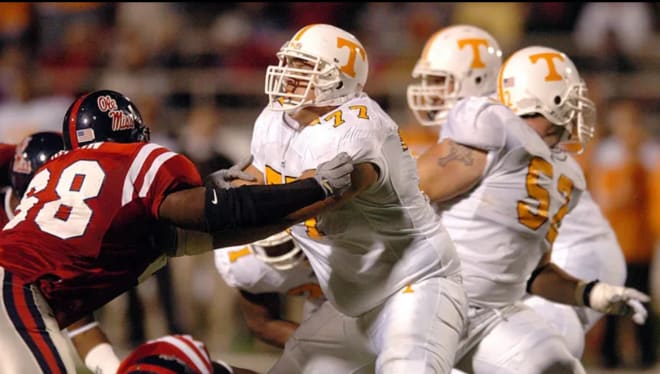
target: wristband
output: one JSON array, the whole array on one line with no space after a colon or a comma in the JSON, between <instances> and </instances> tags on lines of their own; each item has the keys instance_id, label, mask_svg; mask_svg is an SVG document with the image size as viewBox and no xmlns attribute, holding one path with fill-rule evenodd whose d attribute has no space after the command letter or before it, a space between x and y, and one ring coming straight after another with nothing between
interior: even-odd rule
<instances>
[{"instance_id":1,"label":"wristband","mask_svg":"<svg viewBox=\"0 0 660 374\"><path fill-rule=\"evenodd\" d=\"M590 307L590 299L589 301L591 291L595 285L595 284L599 282L598 280L594 280L588 283L582 280L579 280L577 285L575 289L575 295L574 295L577 306L585 306Z\"/></svg>"},{"instance_id":2,"label":"wristband","mask_svg":"<svg viewBox=\"0 0 660 374\"><path fill-rule=\"evenodd\" d=\"M67 328L67 334L69 338L72 338L88 331L99 325L97 321L93 321L73 330L68 330Z\"/></svg>"},{"instance_id":3,"label":"wristband","mask_svg":"<svg viewBox=\"0 0 660 374\"><path fill-rule=\"evenodd\" d=\"M590 294L595 285L600 281L596 279L590 282L584 287L583 296L583 304L588 307L591 307L590 302Z\"/></svg>"}]
</instances>

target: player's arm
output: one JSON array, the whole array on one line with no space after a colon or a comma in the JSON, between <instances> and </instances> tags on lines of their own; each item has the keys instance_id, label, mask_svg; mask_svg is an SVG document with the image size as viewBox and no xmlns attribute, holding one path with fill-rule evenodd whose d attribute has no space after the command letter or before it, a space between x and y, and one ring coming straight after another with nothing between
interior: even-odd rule
<instances>
[{"instance_id":1,"label":"player's arm","mask_svg":"<svg viewBox=\"0 0 660 374\"><path fill-rule=\"evenodd\" d=\"M572 276L550 261L551 251L548 251L541 260L538 266L529 278L527 285L527 291L555 302L571 305L586 306L603 313L610 314L629 316L638 324L643 324L647 316L647 312L642 303L650 301L650 297L634 289L607 284L597 280L585 281Z\"/></svg>"},{"instance_id":2,"label":"player's arm","mask_svg":"<svg viewBox=\"0 0 660 374\"><path fill-rule=\"evenodd\" d=\"M379 175L378 167L372 163L367 162L354 165L354 169L351 175L352 184L347 191L338 198L334 199L327 199L311 205L295 212L293 216L297 219L301 220L317 216L324 211L333 207L340 206L371 186L378 181ZM299 178L304 178L314 174L315 170L308 170Z\"/></svg>"},{"instance_id":3,"label":"player's arm","mask_svg":"<svg viewBox=\"0 0 660 374\"><path fill-rule=\"evenodd\" d=\"M257 337L267 343L283 349L286 342L298 326L297 323L283 319L280 313L280 296L276 293L268 293L254 294L239 289L239 305L249 330Z\"/></svg>"},{"instance_id":4,"label":"player's arm","mask_svg":"<svg viewBox=\"0 0 660 374\"><path fill-rule=\"evenodd\" d=\"M67 327L66 331L79 356L83 361L88 369L97 374L113 374L117 372L120 362L111 345L109 340L92 315L89 315L74 323Z\"/></svg>"},{"instance_id":5,"label":"player's arm","mask_svg":"<svg viewBox=\"0 0 660 374\"><path fill-rule=\"evenodd\" d=\"M355 164L351 176L351 187L339 197L332 199L326 199L324 200L299 210L291 215L291 218L297 221L306 219L317 215L328 208L337 206L342 204L369 187L379 179L379 172L378 167L374 164L366 162L366 163ZM253 180L248 180L244 177L236 178L231 181L232 186L239 186L251 184L261 184L265 183L263 174L252 164L241 169L244 173L253 178ZM315 175L317 169L308 170L302 174L299 180L312 177ZM232 176L238 176L235 172Z\"/></svg>"},{"instance_id":6,"label":"player's arm","mask_svg":"<svg viewBox=\"0 0 660 374\"><path fill-rule=\"evenodd\" d=\"M352 186L340 197L333 199L327 199L314 204L300 210L291 215L290 218L296 221L303 220L317 215L328 208L340 205L370 186L378 180L379 174L378 168L375 164L369 163L354 164L354 169L351 175ZM206 180L218 187L235 187L254 184L265 184L265 179L263 173L256 167L252 163L252 156L250 156L230 168L225 170L221 170L210 175ZM315 176L316 170L312 169L305 172L297 179L300 180Z\"/></svg>"},{"instance_id":7,"label":"player's arm","mask_svg":"<svg viewBox=\"0 0 660 374\"><path fill-rule=\"evenodd\" d=\"M227 189L208 186L178 191L167 195L159 207L159 217L180 227L209 232L226 237L230 240L217 246L224 246L257 240L282 230L289 226L312 216L299 209L326 199L333 200L342 194L351 184L352 159L346 153L341 153L331 160L319 165L313 177L278 185L249 185Z\"/></svg>"},{"instance_id":8,"label":"player's arm","mask_svg":"<svg viewBox=\"0 0 660 374\"><path fill-rule=\"evenodd\" d=\"M486 166L487 152L479 149L466 146L447 138L440 143L434 145L417 159L417 169L420 180L420 187L429 197L432 202L449 200L470 190L480 179Z\"/></svg>"},{"instance_id":9,"label":"player's arm","mask_svg":"<svg viewBox=\"0 0 660 374\"><path fill-rule=\"evenodd\" d=\"M576 300L575 293L577 287L580 280L574 277L550 261L551 251L548 251L542 258L537 267L530 277L527 286L528 292L545 298L552 301L564 304L573 305L578 305Z\"/></svg>"}]
</instances>

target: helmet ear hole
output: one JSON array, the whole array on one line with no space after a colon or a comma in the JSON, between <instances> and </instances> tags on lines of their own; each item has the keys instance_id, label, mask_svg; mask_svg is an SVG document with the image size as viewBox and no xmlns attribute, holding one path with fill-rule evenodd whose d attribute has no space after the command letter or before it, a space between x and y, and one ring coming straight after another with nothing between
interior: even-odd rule
<instances>
[{"instance_id":1,"label":"helmet ear hole","mask_svg":"<svg viewBox=\"0 0 660 374\"><path fill-rule=\"evenodd\" d=\"M557 106L558 105L561 103L561 97L557 96L555 96L554 98L554 102Z\"/></svg>"},{"instance_id":2,"label":"helmet ear hole","mask_svg":"<svg viewBox=\"0 0 660 374\"><path fill-rule=\"evenodd\" d=\"M480 76L479 76L475 78L475 81L476 85L480 85L482 81L482 77Z\"/></svg>"},{"instance_id":3,"label":"helmet ear hole","mask_svg":"<svg viewBox=\"0 0 660 374\"><path fill-rule=\"evenodd\" d=\"M341 81L339 82L338 83L336 87L336 89L341 89L344 85L345 84Z\"/></svg>"}]
</instances>

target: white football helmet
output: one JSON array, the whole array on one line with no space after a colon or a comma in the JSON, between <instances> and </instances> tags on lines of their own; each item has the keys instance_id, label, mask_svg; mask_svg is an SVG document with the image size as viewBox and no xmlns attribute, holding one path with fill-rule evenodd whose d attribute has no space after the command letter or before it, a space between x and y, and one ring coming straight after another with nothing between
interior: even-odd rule
<instances>
[{"instance_id":1,"label":"white football helmet","mask_svg":"<svg viewBox=\"0 0 660 374\"><path fill-rule=\"evenodd\" d=\"M555 125L565 127L567 131L561 145L567 150L581 152L586 144L592 139L595 133L596 110L593 102L586 97L587 89L574 64L567 55L557 50L541 46L532 46L521 49L509 57L500 71L497 90L500 101L509 107L519 116L539 113Z\"/></svg>"},{"instance_id":2,"label":"white football helmet","mask_svg":"<svg viewBox=\"0 0 660 374\"><path fill-rule=\"evenodd\" d=\"M412 77L419 80L409 85L407 89L407 96L408 106L422 125L429 126L442 125L446 119L448 112L458 100L470 96L482 96L496 93L497 75L502 63L502 52L496 40L487 32L479 28L468 25L456 25L441 30L432 35L426 43L422 53L413 70Z\"/></svg>"},{"instance_id":3,"label":"white football helmet","mask_svg":"<svg viewBox=\"0 0 660 374\"><path fill-rule=\"evenodd\" d=\"M256 257L278 270L282 271L292 269L306 258L300 247L287 231L283 231L269 237L252 243L248 245Z\"/></svg>"},{"instance_id":4,"label":"white football helmet","mask_svg":"<svg viewBox=\"0 0 660 374\"><path fill-rule=\"evenodd\" d=\"M279 61L277 66L272 65L267 68L265 83L265 92L269 97L269 107L274 110L291 111L307 106L332 106L339 105L357 96L362 92L368 76L368 59L364 47L353 35L337 27L325 24L313 24L300 29L292 39L286 42L277 54ZM292 63L294 59L302 60L306 66L302 67ZM293 87L305 87L304 92L291 92Z\"/></svg>"}]
</instances>

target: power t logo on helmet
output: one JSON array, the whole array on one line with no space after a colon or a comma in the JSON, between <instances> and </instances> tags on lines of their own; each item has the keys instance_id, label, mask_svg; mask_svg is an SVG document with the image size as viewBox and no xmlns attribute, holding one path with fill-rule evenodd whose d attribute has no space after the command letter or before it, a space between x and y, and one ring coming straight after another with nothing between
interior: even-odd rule
<instances>
[{"instance_id":1,"label":"power t logo on helmet","mask_svg":"<svg viewBox=\"0 0 660 374\"><path fill-rule=\"evenodd\" d=\"M348 75L353 78L357 77L356 76L355 66L356 56L359 54L361 57L362 61L366 61L366 53L364 49L358 44L347 39L339 37L337 39L337 47L342 48L347 47L349 52L349 58L347 64L340 67L340 70Z\"/></svg>"},{"instance_id":2,"label":"power t logo on helmet","mask_svg":"<svg viewBox=\"0 0 660 374\"><path fill-rule=\"evenodd\" d=\"M472 68L485 68L486 66L482 60L481 57L479 46L489 47L488 39L477 38L479 39L472 38L467 39L461 39L457 40L457 44L460 50L466 46L470 46L472 51L474 55L471 65Z\"/></svg>"},{"instance_id":3,"label":"power t logo on helmet","mask_svg":"<svg viewBox=\"0 0 660 374\"><path fill-rule=\"evenodd\" d=\"M529 56L531 63L537 63L537 61L542 60L546 61L549 69L548 75L546 75L545 80L548 81L557 81L562 79L561 75L557 71L555 64L553 60L555 58L562 62L565 61L561 54L557 53L542 53L538 54L534 54Z\"/></svg>"}]
</instances>

